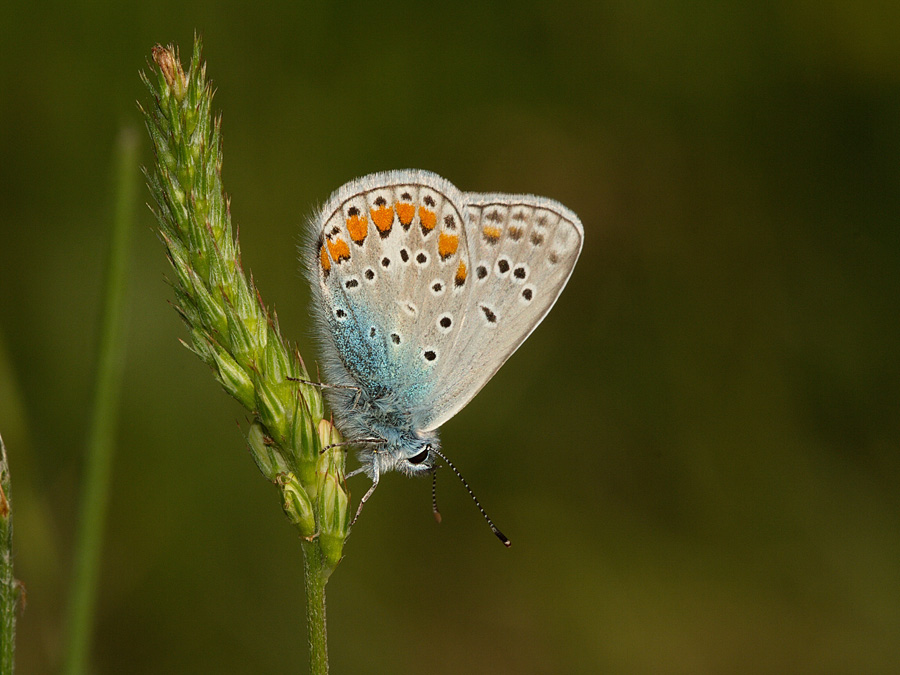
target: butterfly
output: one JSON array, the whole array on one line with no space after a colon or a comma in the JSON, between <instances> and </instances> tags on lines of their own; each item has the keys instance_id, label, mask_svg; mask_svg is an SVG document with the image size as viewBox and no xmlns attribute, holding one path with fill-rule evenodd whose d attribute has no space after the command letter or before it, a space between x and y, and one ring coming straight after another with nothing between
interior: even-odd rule
<instances>
[{"instance_id":1,"label":"butterfly","mask_svg":"<svg viewBox=\"0 0 900 675\"><path fill-rule=\"evenodd\" d=\"M583 244L583 226L576 215L560 203L540 196L463 192L436 174L421 169L373 173L349 182L334 192L314 220L304 256L312 293L313 314L321 345L327 395L338 427L348 441L359 447L360 468L350 474L365 473L374 481L358 507L357 516L385 472L398 471L409 476L434 473L438 456L450 465L440 450L438 428L459 412L481 389L546 316L572 274ZM487 518L498 537L509 543Z\"/></svg>"}]
</instances>

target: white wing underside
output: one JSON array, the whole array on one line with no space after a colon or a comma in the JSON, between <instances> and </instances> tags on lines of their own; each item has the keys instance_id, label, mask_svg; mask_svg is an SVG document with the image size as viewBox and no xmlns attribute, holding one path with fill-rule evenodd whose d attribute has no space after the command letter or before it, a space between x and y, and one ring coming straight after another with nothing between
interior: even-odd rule
<instances>
[{"instance_id":1,"label":"white wing underside","mask_svg":"<svg viewBox=\"0 0 900 675\"><path fill-rule=\"evenodd\" d=\"M462 193L438 175L421 170L373 174L348 183L335 193L321 213L315 265L325 313L332 315L338 307L349 308L361 331L373 330L371 339L358 341L348 354L338 350L350 378L366 385L367 375L347 365L354 363L378 364L373 375L393 388L409 389L427 382L422 399L410 399L424 431L436 429L460 411L479 391L549 312L571 275L582 246L583 228L576 215L556 201L529 195Z\"/></svg>"},{"instance_id":2,"label":"white wing underside","mask_svg":"<svg viewBox=\"0 0 900 675\"><path fill-rule=\"evenodd\" d=\"M468 193L466 232L470 243L470 286L465 322L456 338L452 353L460 355L456 363L445 362L439 380L444 386L435 391L434 414L430 428L437 428L456 414L473 398L540 323L553 306L570 277L582 247L583 231L580 221L570 210L551 200L529 195L484 194ZM488 228L500 229L500 236L496 242L484 232ZM452 370L465 367L467 374L464 378L451 376ZM487 309L495 315L495 322L488 321ZM488 273L480 279L481 267Z\"/></svg>"}]
</instances>

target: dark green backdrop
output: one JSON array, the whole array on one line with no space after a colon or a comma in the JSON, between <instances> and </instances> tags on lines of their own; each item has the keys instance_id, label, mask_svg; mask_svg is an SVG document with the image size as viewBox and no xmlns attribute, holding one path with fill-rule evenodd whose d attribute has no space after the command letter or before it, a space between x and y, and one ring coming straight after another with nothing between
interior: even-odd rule
<instances>
[{"instance_id":1,"label":"dark green backdrop","mask_svg":"<svg viewBox=\"0 0 900 675\"><path fill-rule=\"evenodd\" d=\"M154 43L174 41L188 53L193 31L200 30L224 123L225 179L248 267L309 361L313 356L305 285L294 253L304 219L338 185L370 171L413 166L437 171L465 190L532 192L559 199L581 215L586 245L569 286L543 325L474 401L444 428L444 445L514 545L507 551L492 537L459 485L443 480L441 527L430 518L429 482L386 477L354 531L329 588L330 646L334 673L888 673L900 663L900 291L900 6L892 3L619 2L459 3L174 3L2 3L0 24L0 429L10 452L14 484L17 574L28 587L28 607L18 626L21 673L52 673L58 666L111 209L112 147L120 127L141 125L134 101L146 97L138 78ZM186 333L170 306L163 250L152 233L142 188L129 272L128 362L93 653L97 673L292 673L305 671L300 547L275 498L248 456L235 421L246 417L178 341ZM368 483L354 478L355 498Z\"/></svg>"}]
</instances>

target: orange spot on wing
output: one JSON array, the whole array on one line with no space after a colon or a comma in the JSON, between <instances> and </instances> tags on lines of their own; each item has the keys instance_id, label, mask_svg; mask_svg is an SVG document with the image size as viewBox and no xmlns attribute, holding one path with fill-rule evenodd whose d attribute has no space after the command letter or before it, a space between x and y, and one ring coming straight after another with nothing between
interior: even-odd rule
<instances>
[{"instance_id":1,"label":"orange spot on wing","mask_svg":"<svg viewBox=\"0 0 900 675\"><path fill-rule=\"evenodd\" d=\"M401 223L405 226L409 226L412 221L415 214L415 208L413 204L405 203L398 203L395 206L397 214Z\"/></svg>"},{"instance_id":2,"label":"orange spot on wing","mask_svg":"<svg viewBox=\"0 0 900 675\"><path fill-rule=\"evenodd\" d=\"M350 252L347 242L341 238L337 238L334 242L328 240L327 243L330 254L335 263L339 264L344 260L350 260Z\"/></svg>"},{"instance_id":3,"label":"orange spot on wing","mask_svg":"<svg viewBox=\"0 0 900 675\"><path fill-rule=\"evenodd\" d=\"M435 226L437 221L435 212L420 206L419 211L419 216L423 231L431 231Z\"/></svg>"},{"instance_id":4,"label":"orange spot on wing","mask_svg":"<svg viewBox=\"0 0 900 675\"><path fill-rule=\"evenodd\" d=\"M356 244L360 245L364 242L367 235L368 225L367 218L364 216L353 215L346 219L347 228L351 238Z\"/></svg>"},{"instance_id":5,"label":"orange spot on wing","mask_svg":"<svg viewBox=\"0 0 900 675\"><path fill-rule=\"evenodd\" d=\"M385 234L390 231L393 223L394 213L392 209L386 206L376 209L371 209L370 214L371 212L372 219L380 233Z\"/></svg>"},{"instance_id":6,"label":"orange spot on wing","mask_svg":"<svg viewBox=\"0 0 900 675\"><path fill-rule=\"evenodd\" d=\"M466 280L467 274L467 269L464 261L460 261L456 273L454 282L457 287L462 286Z\"/></svg>"},{"instance_id":7,"label":"orange spot on wing","mask_svg":"<svg viewBox=\"0 0 900 675\"><path fill-rule=\"evenodd\" d=\"M325 246L323 245L320 249L320 261L322 269L327 278L331 268L331 261L329 257Z\"/></svg>"},{"instance_id":8,"label":"orange spot on wing","mask_svg":"<svg viewBox=\"0 0 900 675\"><path fill-rule=\"evenodd\" d=\"M441 232L439 236L439 253L442 260L443 260L456 253L458 247L459 239L458 235L448 234Z\"/></svg>"},{"instance_id":9,"label":"orange spot on wing","mask_svg":"<svg viewBox=\"0 0 900 675\"><path fill-rule=\"evenodd\" d=\"M490 243L496 243L499 239L501 235L501 231L499 227L489 226L485 226L483 229L483 234L485 239Z\"/></svg>"}]
</instances>

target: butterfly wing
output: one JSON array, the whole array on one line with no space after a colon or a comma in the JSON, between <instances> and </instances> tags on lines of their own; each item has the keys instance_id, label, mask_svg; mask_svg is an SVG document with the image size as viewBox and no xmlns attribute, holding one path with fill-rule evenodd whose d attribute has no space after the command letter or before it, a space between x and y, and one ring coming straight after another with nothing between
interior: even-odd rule
<instances>
[{"instance_id":1,"label":"butterfly wing","mask_svg":"<svg viewBox=\"0 0 900 675\"><path fill-rule=\"evenodd\" d=\"M451 349L452 359L445 359L436 375L436 385L430 393L429 414L422 424L426 430L436 429L462 409L478 392L540 323L553 306L572 273L583 243L583 226L573 212L555 201L529 195L484 194L468 193L465 197L468 284L463 319L457 326Z\"/></svg>"},{"instance_id":2,"label":"butterfly wing","mask_svg":"<svg viewBox=\"0 0 900 675\"><path fill-rule=\"evenodd\" d=\"M462 206L466 198L451 183L429 172L411 170L373 174L350 182L336 192L319 214L309 255L314 304L323 334L325 371L331 383L361 386L371 398L390 397L393 405L409 413L427 416L438 376L455 335L441 323L460 321L467 302L466 270L470 256Z\"/></svg>"}]
</instances>

